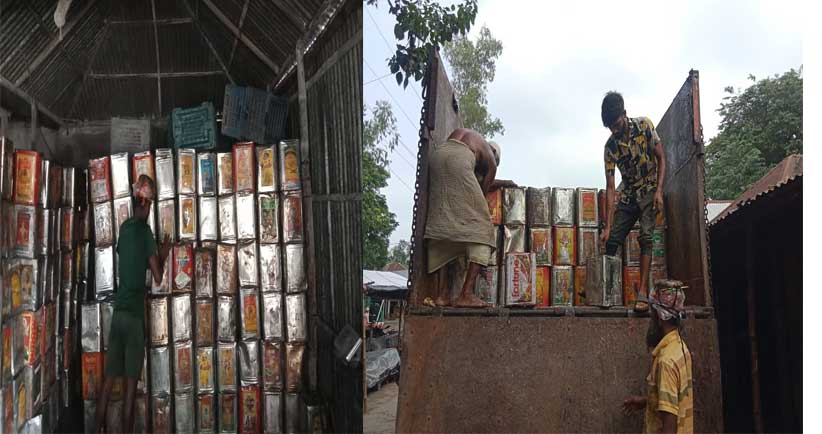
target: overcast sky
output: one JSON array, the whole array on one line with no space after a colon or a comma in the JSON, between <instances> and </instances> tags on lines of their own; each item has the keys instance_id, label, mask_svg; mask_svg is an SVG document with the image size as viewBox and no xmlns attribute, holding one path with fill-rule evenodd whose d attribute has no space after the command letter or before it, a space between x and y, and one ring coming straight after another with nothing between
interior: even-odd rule
<instances>
[{"instance_id":1,"label":"overcast sky","mask_svg":"<svg viewBox=\"0 0 822 434\"><path fill-rule=\"evenodd\" d=\"M602 148L609 133L600 123L600 103L605 92L615 89L624 95L628 116L648 116L657 124L692 68L699 70L703 128L706 141L716 135L720 119L718 110L727 85L747 87L749 73L761 79L802 65L802 15L798 1L762 1L614 2L575 2L479 0L479 12L470 36L474 39L484 24L503 45L503 53L497 61L497 75L488 92L488 110L503 121L506 134L495 138L502 146L502 159L497 178L512 179L522 186L604 187ZM396 214L399 225L391 237L391 244L410 238L420 109L420 83L416 83L403 90L389 74L386 59L392 55L394 17L387 12L387 5L382 1L380 7L364 6L364 103L371 107L377 99L389 101L397 118L402 145L392 154L391 177L384 191L390 210Z\"/></svg>"}]
</instances>

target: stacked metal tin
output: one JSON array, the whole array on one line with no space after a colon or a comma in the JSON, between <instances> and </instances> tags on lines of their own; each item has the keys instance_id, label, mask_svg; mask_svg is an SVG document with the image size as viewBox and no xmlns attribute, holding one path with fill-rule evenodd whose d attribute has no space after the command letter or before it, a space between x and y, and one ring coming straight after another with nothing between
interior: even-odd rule
<instances>
[{"instance_id":1,"label":"stacked metal tin","mask_svg":"<svg viewBox=\"0 0 822 434\"><path fill-rule=\"evenodd\" d=\"M590 188L508 188L491 192L486 196L492 221L497 227L499 256L491 260L491 265L482 270L477 282L476 294L486 302L508 306L531 306L539 307L595 304L601 306L625 305L631 307L639 284L639 232L637 228L630 232L617 258L603 259L604 245L599 239L604 220L604 191ZM665 223L660 212L653 238L653 264L648 281L665 278ZM586 294L584 287L590 267L596 267L594 275L601 290L594 294ZM448 277L454 280L464 279L464 263L455 263ZM527 291L528 285L533 286L533 294ZM461 288L460 283L451 287Z\"/></svg>"},{"instance_id":2,"label":"stacked metal tin","mask_svg":"<svg viewBox=\"0 0 822 434\"><path fill-rule=\"evenodd\" d=\"M2 432L32 431L41 432L53 432L61 409L58 381L61 364L58 336L61 329L57 315L60 302L60 275L55 273L55 267L59 267L60 256L57 252L57 209L60 199L60 168L42 159L38 152L23 150L14 151L12 142L0 136L0 170L2 201L2 242L0 248L2 259L3 292L2 301L2 367L0 401L3 411ZM52 172L57 174L56 181L49 179Z\"/></svg>"}]
</instances>

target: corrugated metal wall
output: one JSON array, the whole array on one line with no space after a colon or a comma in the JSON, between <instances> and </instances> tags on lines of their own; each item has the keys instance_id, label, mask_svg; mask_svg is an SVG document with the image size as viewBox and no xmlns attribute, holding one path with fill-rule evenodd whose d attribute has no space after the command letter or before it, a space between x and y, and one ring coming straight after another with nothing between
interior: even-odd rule
<instances>
[{"instance_id":1,"label":"corrugated metal wall","mask_svg":"<svg viewBox=\"0 0 822 434\"><path fill-rule=\"evenodd\" d=\"M311 330L313 347L309 349L310 381L324 402L331 404L331 430L359 433L362 429L362 375L360 369L346 367L334 357L334 338L347 324L359 333L362 326L362 247L361 220L362 94L362 2L352 0L347 3L304 59L306 82L311 179L315 284L313 294ZM299 135L299 107L297 98L292 96L289 106L289 131L294 138ZM287 94L296 95L296 84L287 83Z\"/></svg>"}]
</instances>

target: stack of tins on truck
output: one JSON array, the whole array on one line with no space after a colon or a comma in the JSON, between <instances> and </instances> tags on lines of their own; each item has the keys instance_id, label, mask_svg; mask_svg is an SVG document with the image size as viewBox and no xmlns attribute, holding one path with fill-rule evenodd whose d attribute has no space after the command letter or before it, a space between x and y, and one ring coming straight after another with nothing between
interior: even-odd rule
<instances>
[{"instance_id":1,"label":"stack of tins on truck","mask_svg":"<svg viewBox=\"0 0 822 434\"><path fill-rule=\"evenodd\" d=\"M480 309L431 308L422 303L436 292L435 280L425 272L426 252L423 240L428 209L428 154L456 128L463 126L453 91L438 53L432 50L424 81L424 96L419 149L418 186L412 240L412 264L408 313L403 329L397 432L467 432L471 431L586 432L592 431L633 432L642 429L642 418L623 416L619 405L627 395L644 394L651 358L644 340L649 318L629 310L639 284L637 231L631 232L616 261L602 263L604 248L598 239L604 219L604 193L596 188L528 187L507 189L488 195L489 210L499 235L493 266L484 270L476 289L479 296L496 307ZM664 277L683 281L687 287L686 339L692 354L695 391L695 431L722 432L721 384L716 323L712 309L704 209L704 166L699 107L698 73L692 70L656 128L664 144L669 168L664 185L664 212L658 216L654 237L654 258L649 280ZM580 290L594 262L615 272L608 281L599 273L597 295ZM451 268L452 289L460 287L463 263Z\"/></svg>"}]
</instances>

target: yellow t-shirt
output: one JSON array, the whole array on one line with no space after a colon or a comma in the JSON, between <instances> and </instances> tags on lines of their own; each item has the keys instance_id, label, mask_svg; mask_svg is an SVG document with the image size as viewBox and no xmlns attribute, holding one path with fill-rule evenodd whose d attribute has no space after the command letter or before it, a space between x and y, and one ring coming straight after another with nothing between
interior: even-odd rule
<instances>
[{"instance_id":1,"label":"yellow t-shirt","mask_svg":"<svg viewBox=\"0 0 822 434\"><path fill-rule=\"evenodd\" d=\"M692 363L690 351L681 338L678 331L674 330L665 335L653 352L653 360L650 372L646 379L647 387L647 403L645 413L645 433L658 433L662 431L662 420L658 413L661 411L671 413L677 416L677 434L693 434L693 390Z\"/></svg>"}]
</instances>

